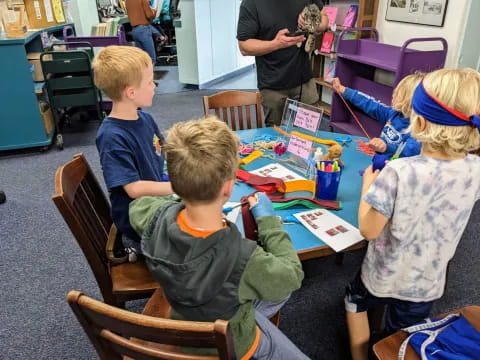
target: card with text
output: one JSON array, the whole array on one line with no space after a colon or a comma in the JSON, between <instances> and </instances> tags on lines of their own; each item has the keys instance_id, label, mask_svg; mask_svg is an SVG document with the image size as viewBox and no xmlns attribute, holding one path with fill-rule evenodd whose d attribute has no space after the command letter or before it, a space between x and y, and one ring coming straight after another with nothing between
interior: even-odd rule
<instances>
[{"instance_id":1,"label":"card with text","mask_svg":"<svg viewBox=\"0 0 480 360\"><path fill-rule=\"evenodd\" d=\"M249 172L258 175L268 177L272 177L279 178L286 182L294 180L305 180L305 178L299 175L293 171L277 163L274 163L267 165L258 169Z\"/></svg>"},{"instance_id":2,"label":"card with text","mask_svg":"<svg viewBox=\"0 0 480 360\"><path fill-rule=\"evenodd\" d=\"M338 252L343 250L363 240L364 239L358 229L331 212L324 209L316 209L294 214L294 215L306 228L335 251Z\"/></svg>"}]
</instances>

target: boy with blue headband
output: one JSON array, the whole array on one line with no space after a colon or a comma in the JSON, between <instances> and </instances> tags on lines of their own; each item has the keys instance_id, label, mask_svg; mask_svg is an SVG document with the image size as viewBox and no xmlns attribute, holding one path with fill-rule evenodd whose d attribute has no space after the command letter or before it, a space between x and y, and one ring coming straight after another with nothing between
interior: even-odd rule
<instances>
[{"instance_id":1,"label":"boy with blue headband","mask_svg":"<svg viewBox=\"0 0 480 360\"><path fill-rule=\"evenodd\" d=\"M469 219L474 204L480 197L480 157L467 153L480 147L480 74L472 69L440 70L428 74L415 90L412 103L411 135L423 145L420 155L402 158L388 163L382 171L373 171L371 166L364 172L362 194L358 215L359 228L363 236L370 241L360 272L355 279L347 288L345 300L352 355L353 360L367 359L370 335L367 314L368 309L388 305L385 317L385 333L389 334L418 322L429 315L433 302L444 294L447 266L454 253Z\"/></svg>"}]
</instances>

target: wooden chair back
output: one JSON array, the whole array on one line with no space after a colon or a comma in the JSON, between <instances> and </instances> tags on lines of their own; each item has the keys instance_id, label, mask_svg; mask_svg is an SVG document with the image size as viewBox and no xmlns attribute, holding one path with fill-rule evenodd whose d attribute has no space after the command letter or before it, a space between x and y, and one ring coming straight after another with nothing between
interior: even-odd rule
<instances>
[{"instance_id":1,"label":"wooden chair back","mask_svg":"<svg viewBox=\"0 0 480 360\"><path fill-rule=\"evenodd\" d=\"M109 264L105 250L110 230L113 224L110 213L110 206L102 189L83 154L76 154L73 159L57 169L55 176L55 194L51 197L76 239L86 258L93 272L104 299L108 303L115 304L115 299L112 293L112 281L109 270Z\"/></svg>"},{"instance_id":2,"label":"wooden chair back","mask_svg":"<svg viewBox=\"0 0 480 360\"><path fill-rule=\"evenodd\" d=\"M218 320L212 323L204 322L181 321L138 314L114 307L88 297L77 291L70 291L67 297L68 302L76 316L102 360L120 359L124 356L135 359L150 360L150 359L195 360L234 359L233 341L228 326L228 321ZM199 348L217 348L219 356L207 356L186 354L180 350L180 346ZM156 294L162 290L157 290Z\"/></svg>"},{"instance_id":3,"label":"wooden chair back","mask_svg":"<svg viewBox=\"0 0 480 360\"><path fill-rule=\"evenodd\" d=\"M232 130L242 130L246 129L259 128L263 127L261 100L261 96L259 92L238 91L225 91L209 96L204 96L204 110L205 116L210 115L212 110L218 118L224 121L230 126ZM252 117L254 118L252 122Z\"/></svg>"}]
</instances>

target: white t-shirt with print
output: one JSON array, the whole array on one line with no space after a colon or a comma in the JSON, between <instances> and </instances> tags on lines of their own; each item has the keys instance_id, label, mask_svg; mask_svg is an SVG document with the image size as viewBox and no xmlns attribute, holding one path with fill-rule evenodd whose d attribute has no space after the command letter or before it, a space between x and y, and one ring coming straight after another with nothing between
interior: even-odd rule
<instances>
[{"instance_id":1,"label":"white t-shirt with print","mask_svg":"<svg viewBox=\"0 0 480 360\"><path fill-rule=\"evenodd\" d=\"M480 196L480 156L468 155L464 159L452 160L442 160L419 155L412 157L402 158L388 163L366 193L363 199L370 205L389 219L380 236L369 243L366 255L362 265L361 276L363 282L370 293L378 297L388 297L415 302L430 301L440 298L443 294L447 264L452 257L469 219L473 206Z\"/></svg>"}]
</instances>

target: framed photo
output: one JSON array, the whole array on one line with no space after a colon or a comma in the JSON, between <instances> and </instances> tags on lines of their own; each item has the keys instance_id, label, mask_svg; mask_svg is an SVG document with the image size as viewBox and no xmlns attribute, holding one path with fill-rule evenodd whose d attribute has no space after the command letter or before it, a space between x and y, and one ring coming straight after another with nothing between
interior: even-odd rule
<instances>
[{"instance_id":1,"label":"framed photo","mask_svg":"<svg viewBox=\"0 0 480 360\"><path fill-rule=\"evenodd\" d=\"M448 0L386 0L387 2L386 20L434 26L443 27Z\"/></svg>"}]
</instances>

